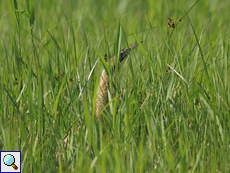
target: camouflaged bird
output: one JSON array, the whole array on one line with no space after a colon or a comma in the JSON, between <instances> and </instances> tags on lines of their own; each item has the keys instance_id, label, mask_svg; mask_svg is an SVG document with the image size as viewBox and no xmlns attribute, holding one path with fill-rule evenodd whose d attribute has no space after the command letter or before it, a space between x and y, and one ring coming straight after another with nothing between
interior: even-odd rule
<instances>
[{"instance_id":1,"label":"camouflaged bird","mask_svg":"<svg viewBox=\"0 0 230 173\"><path fill-rule=\"evenodd\" d=\"M96 108L95 115L97 119L100 119L103 108L108 102L108 94L109 78L108 74L107 74L105 69L103 69L103 70L100 77L99 87L97 95L96 104ZM135 44L130 47L125 49L122 49L120 52L120 57L119 62L122 63L128 55L131 50L135 49L138 45L139 44ZM112 73L114 73L115 66L116 62L116 57L114 54L111 60ZM64 138L63 140L65 144L65 148L67 148L68 133ZM56 150L56 160L58 160L58 156L59 154L58 150ZM78 130L78 132L80 128L79 126ZM141 43L143 42L142 40ZM73 131L75 131L74 129ZM63 153L62 154L63 156Z\"/></svg>"},{"instance_id":2,"label":"camouflaged bird","mask_svg":"<svg viewBox=\"0 0 230 173\"><path fill-rule=\"evenodd\" d=\"M105 69L103 69L103 70L100 77L99 87L97 95L96 103L96 107L95 116L98 118L100 118L101 114L101 110L102 111L104 106L108 103L108 91L109 81L109 77ZM128 55L131 50L135 49L138 45L139 44L135 44L130 47L125 49L122 49L120 53L120 57L119 62L122 63ZM114 73L115 66L116 62L116 57L114 54L113 57L112 56L111 61L112 73Z\"/></svg>"}]
</instances>

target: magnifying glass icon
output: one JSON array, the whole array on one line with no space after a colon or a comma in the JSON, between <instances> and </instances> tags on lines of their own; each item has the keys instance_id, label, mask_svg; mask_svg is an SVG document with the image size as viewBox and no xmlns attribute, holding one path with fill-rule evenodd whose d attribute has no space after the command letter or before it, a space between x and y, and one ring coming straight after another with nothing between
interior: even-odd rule
<instances>
[{"instance_id":1,"label":"magnifying glass icon","mask_svg":"<svg viewBox=\"0 0 230 173\"><path fill-rule=\"evenodd\" d=\"M15 164L15 159L13 155L9 154L8 154L4 156L3 160L4 164L8 166L12 166L16 171L18 168Z\"/></svg>"}]
</instances>

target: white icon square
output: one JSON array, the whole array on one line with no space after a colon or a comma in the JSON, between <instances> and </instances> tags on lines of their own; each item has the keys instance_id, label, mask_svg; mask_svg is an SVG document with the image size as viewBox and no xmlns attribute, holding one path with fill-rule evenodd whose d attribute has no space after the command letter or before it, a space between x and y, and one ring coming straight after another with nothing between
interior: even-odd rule
<instances>
[{"instance_id":1,"label":"white icon square","mask_svg":"<svg viewBox=\"0 0 230 173\"><path fill-rule=\"evenodd\" d=\"M0 151L1 159L0 169L0 173L13 173L17 172L21 173L21 151Z\"/></svg>"}]
</instances>

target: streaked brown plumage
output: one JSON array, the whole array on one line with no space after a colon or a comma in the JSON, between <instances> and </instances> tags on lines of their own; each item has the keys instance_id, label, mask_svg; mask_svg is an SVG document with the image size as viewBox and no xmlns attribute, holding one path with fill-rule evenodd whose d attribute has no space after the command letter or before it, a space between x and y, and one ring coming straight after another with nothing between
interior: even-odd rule
<instances>
[{"instance_id":1,"label":"streaked brown plumage","mask_svg":"<svg viewBox=\"0 0 230 173\"><path fill-rule=\"evenodd\" d=\"M100 114L103 108L108 102L108 94L109 78L108 74L107 74L105 69L103 69L103 70L100 77L99 87L97 95L96 104L96 108L95 115L98 119L99 118L101 114ZM138 45L139 44L134 44L134 45L128 48L124 49L121 50L120 54L120 58L119 62L122 63L122 62L128 55L131 50L136 48ZM111 65L112 69L116 68L115 67L116 61L116 56L114 55L111 60ZM112 70L113 73L114 70Z\"/></svg>"},{"instance_id":2,"label":"streaked brown plumage","mask_svg":"<svg viewBox=\"0 0 230 173\"><path fill-rule=\"evenodd\" d=\"M100 77L99 87L97 95L96 104L96 110L95 115L97 119L100 119L101 112L103 108L108 102L108 88L107 88L109 85L109 77L105 69L103 69L103 70ZM120 58L119 62L122 63L128 55L131 50L136 48L138 45L139 44L135 44L130 47L125 49L122 49L120 53ZM116 57L115 54L111 60L112 72L114 71L116 61ZM68 133L64 138L65 147L67 147ZM58 158L58 149L56 152L56 161Z\"/></svg>"}]
</instances>

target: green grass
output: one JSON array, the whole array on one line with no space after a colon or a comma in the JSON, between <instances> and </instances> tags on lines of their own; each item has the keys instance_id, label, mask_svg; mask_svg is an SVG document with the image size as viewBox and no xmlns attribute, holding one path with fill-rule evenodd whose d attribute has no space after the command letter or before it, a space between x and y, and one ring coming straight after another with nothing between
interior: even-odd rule
<instances>
[{"instance_id":1,"label":"green grass","mask_svg":"<svg viewBox=\"0 0 230 173\"><path fill-rule=\"evenodd\" d=\"M229 139L230 131L230 88L229 31L230 1L207 0L203 1L169 1L165 0L157 1L133 1L129 0L115 1L96 0L76 1L53 0L47 1L23 1L12 0L8 1L0 1L0 31L1 35L0 50L0 150L20 150L22 154L22 172L183 172L230 172L230 143ZM117 54L121 49L143 40L143 44L133 51L113 77L108 65L107 70L113 82L110 86L109 112L105 113L106 120L105 124L97 123L94 116L97 90L100 74L105 65L99 56ZM174 30L167 27L168 16L176 21L182 15L182 20ZM69 137L66 149L62 138L68 133ZM55 160L56 149L62 154ZM78 133L78 123L82 123L81 128Z\"/></svg>"}]
</instances>

